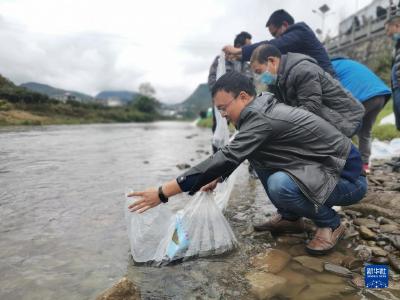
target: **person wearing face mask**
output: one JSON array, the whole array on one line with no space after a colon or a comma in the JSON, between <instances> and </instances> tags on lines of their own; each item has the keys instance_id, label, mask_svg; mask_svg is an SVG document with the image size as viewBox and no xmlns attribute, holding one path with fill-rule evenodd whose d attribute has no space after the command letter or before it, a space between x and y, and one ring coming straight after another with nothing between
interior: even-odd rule
<instances>
[{"instance_id":1,"label":"person wearing face mask","mask_svg":"<svg viewBox=\"0 0 400 300\"><path fill-rule=\"evenodd\" d=\"M314 59L306 55L290 52L284 55L282 55L278 48L272 45L268 44L257 47L253 53L250 62L251 68L257 76L257 80L269 86L269 88L281 102L294 107L298 107L311 112L325 119L348 137L352 137L360 127L365 110L362 104L355 99L348 91L344 89L338 81L320 67Z\"/></svg>"},{"instance_id":2,"label":"person wearing face mask","mask_svg":"<svg viewBox=\"0 0 400 300\"><path fill-rule=\"evenodd\" d=\"M386 35L392 38L394 45L392 64L391 80L393 100L393 110L395 118L395 122L397 130L400 130L400 85L399 81L400 77L400 16L397 15L392 17L387 21L385 25Z\"/></svg>"},{"instance_id":3,"label":"person wearing face mask","mask_svg":"<svg viewBox=\"0 0 400 300\"><path fill-rule=\"evenodd\" d=\"M335 77L335 73L326 50L313 31L306 23L302 22L295 23L293 18L289 13L282 9L279 9L271 14L266 24L266 25L271 35L275 38L268 41L264 41L245 46L240 48L229 45L225 46L223 49L228 57L236 58L241 57L242 61L249 61L254 50L259 46L265 44L270 44L276 47L284 54L291 52L305 54L315 59L317 63L321 68Z\"/></svg>"}]
</instances>

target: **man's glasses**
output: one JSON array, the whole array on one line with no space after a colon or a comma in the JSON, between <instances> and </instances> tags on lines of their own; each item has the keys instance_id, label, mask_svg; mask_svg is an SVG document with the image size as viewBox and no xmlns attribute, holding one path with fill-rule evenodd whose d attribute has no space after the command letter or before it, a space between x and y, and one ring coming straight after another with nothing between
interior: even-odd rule
<instances>
[{"instance_id":1,"label":"man's glasses","mask_svg":"<svg viewBox=\"0 0 400 300\"><path fill-rule=\"evenodd\" d=\"M217 109L221 114L226 112L226 110L228 107L235 99L234 98L227 103L227 104L217 107Z\"/></svg>"}]
</instances>

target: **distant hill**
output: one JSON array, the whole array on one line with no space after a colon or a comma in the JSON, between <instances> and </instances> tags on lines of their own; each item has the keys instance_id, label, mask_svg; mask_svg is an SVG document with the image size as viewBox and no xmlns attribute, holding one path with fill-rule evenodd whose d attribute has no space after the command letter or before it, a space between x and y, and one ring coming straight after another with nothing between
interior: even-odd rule
<instances>
[{"instance_id":1,"label":"distant hill","mask_svg":"<svg viewBox=\"0 0 400 300\"><path fill-rule=\"evenodd\" d=\"M43 94L55 99L62 100L68 95L69 95L75 98L74 100L85 102L90 102L95 100L92 96L82 93L74 91L65 90L57 88L44 84L33 82L27 82L29 83L24 83L20 85L20 86L32 91Z\"/></svg>"},{"instance_id":2,"label":"distant hill","mask_svg":"<svg viewBox=\"0 0 400 300\"><path fill-rule=\"evenodd\" d=\"M105 100L110 99L118 99L122 102L127 103L133 101L133 99L139 95L139 93L134 91L113 91L107 90L101 92L95 96L97 99L101 99Z\"/></svg>"},{"instance_id":3,"label":"distant hill","mask_svg":"<svg viewBox=\"0 0 400 300\"><path fill-rule=\"evenodd\" d=\"M197 117L201 111L206 111L211 105L212 100L210 91L209 90L208 84L204 83L199 85L191 95L185 100L181 103L174 105L175 109L182 112L185 116L190 118Z\"/></svg>"}]
</instances>

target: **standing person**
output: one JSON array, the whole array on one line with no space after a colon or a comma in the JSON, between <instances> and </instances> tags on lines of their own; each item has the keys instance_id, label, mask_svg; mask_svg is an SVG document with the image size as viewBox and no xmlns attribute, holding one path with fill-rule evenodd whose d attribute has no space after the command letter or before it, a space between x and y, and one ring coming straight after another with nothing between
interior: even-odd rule
<instances>
[{"instance_id":1,"label":"standing person","mask_svg":"<svg viewBox=\"0 0 400 300\"><path fill-rule=\"evenodd\" d=\"M253 53L251 59L251 67L255 73L259 75L257 79L270 86L279 100L288 105L302 108L318 115L332 124L347 137L352 137L360 127L364 112L364 108L349 92L344 89L339 82L321 68L313 58L305 55L290 52L282 56L280 50L273 45L267 44L258 47Z\"/></svg>"},{"instance_id":2,"label":"standing person","mask_svg":"<svg viewBox=\"0 0 400 300\"><path fill-rule=\"evenodd\" d=\"M225 63L226 72L236 71L241 73L245 75L250 78L253 78L253 74L251 70L249 62L244 62L236 60L226 60ZM219 56L217 56L210 67L208 79L208 84L210 91L211 91L217 80L217 72L218 66ZM249 44L250 46L252 37L248 32L243 31L236 35L234 41L234 45L239 48ZM212 105L212 131L214 134L216 127L216 121L215 116L214 105ZM213 152L214 154L218 149L212 144Z\"/></svg>"},{"instance_id":3,"label":"standing person","mask_svg":"<svg viewBox=\"0 0 400 300\"><path fill-rule=\"evenodd\" d=\"M400 75L400 16L397 15L392 17L386 22L385 27L386 32L387 36L391 37L394 43L394 47L392 63L391 81L393 97L393 110L395 118L395 122L397 130L400 130L400 85L399 81Z\"/></svg>"},{"instance_id":4,"label":"standing person","mask_svg":"<svg viewBox=\"0 0 400 300\"><path fill-rule=\"evenodd\" d=\"M362 166L360 155L349 139L320 117L302 109L291 107L277 101L271 93L264 93L257 96L253 82L248 78L237 72L231 72L224 75L217 81L212 90L212 95L216 106L223 116L233 122L239 132L229 144L220 149L216 153L178 177L161 185L157 188L150 188L143 191L132 193L128 196L140 197L128 208L140 213L167 201L169 197L187 191L191 196L200 189L204 191L213 190L219 181L228 176L247 158L255 168L269 198L279 212L265 223L255 225L255 230L269 230L273 232L300 232L304 230L303 217L311 219L318 227L314 237L305 247L310 254L324 254L333 249L345 231L345 226L341 224L339 215L331 207L337 205L344 206L359 202L365 195L367 188L366 178L361 174Z\"/></svg>"},{"instance_id":5,"label":"standing person","mask_svg":"<svg viewBox=\"0 0 400 300\"><path fill-rule=\"evenodd\" d=\"M289 13L282 9L280 9L272 13L267 22L266 25L274 39L268 41L264 41L245 46L241 48L229 46L225 46L223 49L227 55L230 55L236 57L241 57L242 61L249 61L254 50L259 46L263 44L271 44L278 48L283 55L289 52L305 54L315 59L321 68L333 76L335 76L333 68L326 50L310 27L306 23L302 22L294 23L294 18Z\"/></svg>"},{"instance_id":6,"label":"standing person","mask_svg":"<svg viewBox=\"0 0 400 300\"><path fill-rule=\"evenodd\" d=\"M351 92L354 97L363 104L365 111L361 127L357 134L359 142L359 148L363 164L363 168L366 173L370 173L369 158L371 154L371 135L372 127L375 122L377 116L391 96L391 91L381 79L366 66L356 61L342 57L336 57L331 60L335 71L339 80L344 88Z\"/></svg>"}]
</instances>

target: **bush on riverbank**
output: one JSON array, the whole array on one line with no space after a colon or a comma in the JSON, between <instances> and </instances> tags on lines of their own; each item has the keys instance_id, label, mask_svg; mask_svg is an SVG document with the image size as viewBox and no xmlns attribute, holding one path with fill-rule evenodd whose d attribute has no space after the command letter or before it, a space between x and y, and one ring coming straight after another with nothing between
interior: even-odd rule
<instances>
[{"instance_id":1,"label":"bush on riverbank","mask_svg":"<svg viewBox=\"0 0 400 300\"><path fill-rule=\"evenodd\" d=\"M98 104L87 104L74 101L68 101L65 103L53 100L48 102L29 103L21 102L10 103L8 100L0 99L0 125L38 125L61 124L99 123L124 122L148 122L161 119L163 118L157 113L149 113L141 112L132 106L122 107L105 107Z\"/></svg>"}]
</instances>

